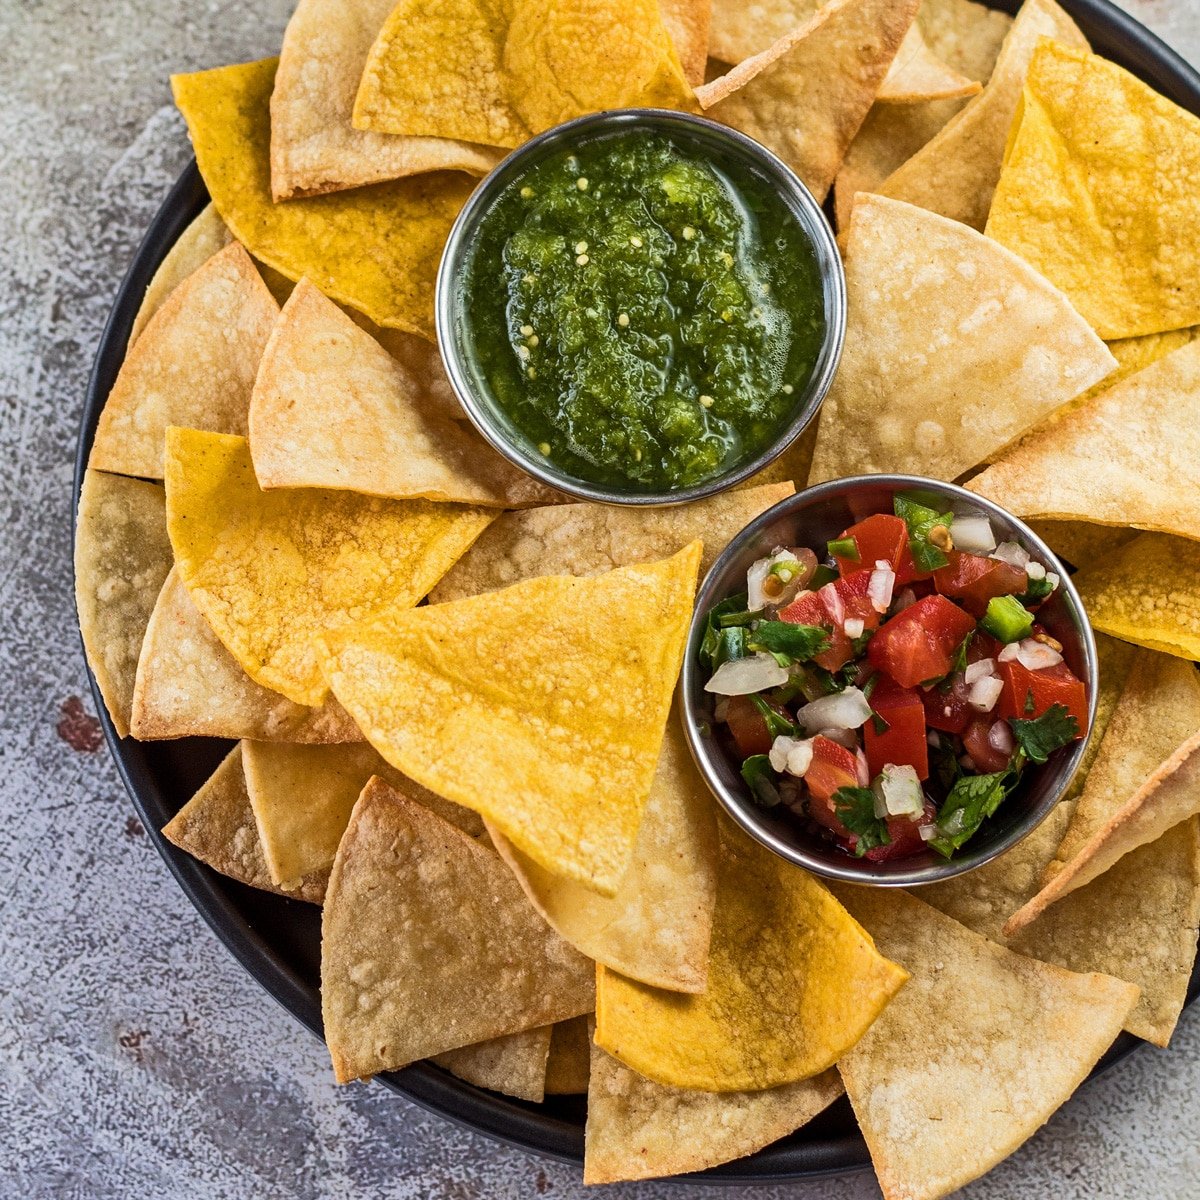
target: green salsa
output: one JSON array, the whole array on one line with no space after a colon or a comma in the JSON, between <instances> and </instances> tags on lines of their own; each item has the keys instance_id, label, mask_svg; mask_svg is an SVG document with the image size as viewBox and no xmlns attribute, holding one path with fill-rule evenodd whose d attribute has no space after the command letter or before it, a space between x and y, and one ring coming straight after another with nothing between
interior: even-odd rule
<instances>
[{"instance_id":1,"label":"green salsa","mask_svg":"<svg viewBox=\"0 0 1200 1200\"><path fill-rule=\"evenodd\" d=\"M823 347L825 317L820 267L808 236L770 181L740 159L715 160L671 136L642 130L605 134L545 157L508 185L482 220L463 278L468 350L483 381L517 428L539 452L577 479L627 490L657 492L699 484L757 455L789 423Z\"/></svg>"}]
</instances>

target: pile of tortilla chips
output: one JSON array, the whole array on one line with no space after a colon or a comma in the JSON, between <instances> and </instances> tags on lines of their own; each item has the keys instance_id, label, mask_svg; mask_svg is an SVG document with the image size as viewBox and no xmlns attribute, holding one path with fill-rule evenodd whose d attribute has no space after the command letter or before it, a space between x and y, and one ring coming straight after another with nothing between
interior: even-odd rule
<instances>
[{"instance_id":1,"label":"pile of tortilla chips","mask_svg":"<svg viewBox=\"0 0 1200 1200\"><path fill-rule=\"evenodd\" d=\"M1184 1003L1200 922L1200 674L1200 121L1100 57L1054 0L1027 0L1014 19L969 0L607 0L603 2L299 0L278 58L176 77L174 86L211 199L154 274L95 437L79 504L75 577L84 645L116 734L145 740L205 736L230 746L215 773L162 831L173 843L232 880L322 907L322 993L326 1038L340 1083L428 1059L466 1082L528 1100L587 1092L585 1183L702 1171L793 1134L846 1092L888 1199L935 1200L990 1169L1063 1104L1122 1029L1166 1046ZM671 711L697 580L741 527L810 481L893 470L959 480L1027 519L1068 562L1100 636L1099 707L1085 764L1065 799L1033 835L986 867L912 895L827 886L772 855L719 816ZM750 486L683 507L648 509L570 503L501 460L464 421L432 341L434 276L449 226L480 175L534 133L586 112L648 104L704 113L763 142L836 208L850 304L845 355L817 427Z\"/></svg>"}]
</instances>

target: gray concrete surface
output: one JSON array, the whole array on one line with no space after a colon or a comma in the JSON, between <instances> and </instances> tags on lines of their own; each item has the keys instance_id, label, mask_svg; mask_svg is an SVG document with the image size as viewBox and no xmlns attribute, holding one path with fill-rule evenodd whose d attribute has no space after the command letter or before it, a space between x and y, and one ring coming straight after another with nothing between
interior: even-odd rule
<instances>
[{"instance_id":1,"label":"gray concrete surface","mask_svg":"<svg viewBox=\"0 0 1200 1200\"><path fill-rule=\"evenodd\" d=\"M193 913L147 841L104 749L87 747L88 723L64 729L64 704L87 694L69 590L71 460L86 373L116 284L156 206L189 154L181 123L169 106L167 74L275 52L289 0L250 5L234 0L0 0L0 616L0 818L0 1197L55 1200L391 1197L451 1200L583 1195L578 1173L473 1136L375 1087L334 1088L323 1048L259 991ZM1081 1093L1008 1163L963 1193L975 1200L1200 1197L1200 1010L1187 1014L1168 1053L1147 1048ZM1129 8L1200 62L1200 0L1130 0ZM737 1191L701 1189L704 1196L858 1200L878 1194L869 1174L818 1183ZM609 1189L636 1200L683 1195L667 1185Z\"/></svg>"}]
</instances>

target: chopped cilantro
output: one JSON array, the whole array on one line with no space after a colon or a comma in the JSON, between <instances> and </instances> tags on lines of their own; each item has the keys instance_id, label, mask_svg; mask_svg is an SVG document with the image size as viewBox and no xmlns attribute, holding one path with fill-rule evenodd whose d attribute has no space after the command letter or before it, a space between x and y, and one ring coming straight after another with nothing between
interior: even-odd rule
<instances>
[{"instance_id":1,"label":"chopped cilantro","mask_svg":"<svg viewBox=\"0 0 1200 1200\"><path fill-rule=\"evenodd\" d=\"M741 768L741 775L753 794L755 800L760 806L768 808L777 806L781 800L774 773L767 755L752 755L744 761Z\"/></svg>"},{"instance_id":2,"label":"chopped cilantro","mask_svg":"<svg viewBox=\"0 0 1200 1200\"><path fill-rule=\"evenodd\" d=\"M886 820L875 816L876 796L871 788L853 787L842 787L835 792L832 798L836 813L844 826L856 836L855 855L861 858L868 850L890 843Z\"/></svg>"},{"instance_id":3,"label":"chopped cilantro","mask_svg":"<svg viewBox=\"0 0 1200 1200\"><path fill-rule=\"evenodd\" d=\"M975 630L970 630L966 635L956 651L950 670L950 674L965 672L968 663L967 658L970 646L975 634Z\"/></svg>"},{"instance_id":4,"label":"chopped cilantro","mask_svg":"<svg viewBox=\"0 0 1200 1200\"><path fill-rule=\"evenodd\" d=\"M1022 604L1026 606L1039 603L1050 595L1055 590L1050 578L1047 576L1040 579L1029 578L1026 592L1019 598Z\"/></svg>"},{"instance_id":5,"label":"chopped cilantro","mask_svg":"<svg viewBox=\"0 0 1200 1200\"><path fill-rule=\"evenodd\" d=\"M780 736L796 737L798 730L796 726L786 715L777 712L761 695L750 695L750 700L763 718L766 724L768 732L773 739Z\"/></svg>"},{"instance_id":6,"label":"chopped cilantro","mask_svg":"<svg viewBox=\"0 0 1200 1200\"><path fill-rule=\"evenodd\" d=\"M718 631L714 650L711 657L713 671L725 662L747 657L750 653L747 647L747 630L741 626Z\"/></svg>"},{"instance_id":7,"label":"chopped cilantro","mask_svg":"<svg viewBox=\"0 0 1200 1200\"><path fill-rule=\"evenodd\" d=\"M747 610L719 614L717 618L717 623L720 628L726 628L740 626L747 626L759 616L758 612Z\"/></svg>"},{"instance_id":8,"label":"chopped cilantro","mask_svg":"<svg viewBox=\"0 0 1200 1200\"><path fill-rule=\"evenodd\" d=\"M931 531L938 526L950 527L953 520L953 513L942 513L922 503L911 493L897 493L894 497L894 514L904 520L908 530L910 550L917 569L922 572L932 571L949 564L945 553L930 541Z\"/></svg>"},{"instance_id":9,"label":"chopped cilantro","mask_svg":"<svg viewBox=\"0 0 1200 1200\"><path fill-rule=\"evenodd\" d=\"M791 660L780 664L786 666L793 662L804 662L828 648L831 643L829 632L821 626L797 624L780 621L762 621L751 632L748 642L749 649L766 651Z\"/></svg>"},{"instance_id":10,"label":"chopped cilantro","mask_svg":"<svg viewBox=\"0 0 1200 1200\"><path fill-rule=\"evenodd\" d=\"M732 596L712 607L709 611L706 623L705 634L700 647L699 656L702 663L713 669L720 664L717 660L718 648L721 641L723 627L721 623L722 617L744 611L748 600L747 594L743 594ZM745 655L734 655L731 657L741 657Z\"/></svg>"},{"instance_id":11,"label":"chopped cilantro","mask_svg":"<svg viewBox=\"0 0 1200 1200\"><path fill-rule=\"evenodd\" d=\"M1053 704L1039 717L1032 719L1010 718L1009 723L1016 741L1025 758L1036 764L1045 763L1052 752L1074 740L1079 732L1077 719L1061 704Z\"/></svg>"},{"instance_id":12,"label":"chopped cilantro","mask_svg":"<svg viewBox=\"0 0 1200 1200\"><path fill-rule=\"evenodd\" d=\"M948 859L978 830L984 819L994 814L1015 783L1017 776L1014 771L1006 769L1000 772L984 775L962 776L954 784L938 812L937 823L938 835L929 842L930 847Z\"/></svg>"}]
</instances>

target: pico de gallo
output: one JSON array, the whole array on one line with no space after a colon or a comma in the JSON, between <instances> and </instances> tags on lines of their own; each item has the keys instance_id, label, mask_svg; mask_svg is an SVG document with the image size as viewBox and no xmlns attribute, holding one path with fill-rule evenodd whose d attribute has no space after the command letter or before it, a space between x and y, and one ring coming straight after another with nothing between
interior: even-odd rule
<instances>
[{"instance_id":1,"label":"pico de gallo","mask_svg":"<svg viewBox=\"0 0 1200 1200\"><path fill-rule=\"evenodd\" d=\"M880 863L932 850L950 859L1012 793L1028 763L1040 764L1088 729L1086 686L1063 660L1062 647L1038 622L1038 611L1061 581L1014 541L997 542L988 518L939 511L934 497L898 492L891 511L868 514L827 544L824 555L809 547L781 547L749 567L746 591L711 608L700 653L719 735L741 763L741 774L758 804L785 807L852 855Z\"/></svg>"}]
</instances>

